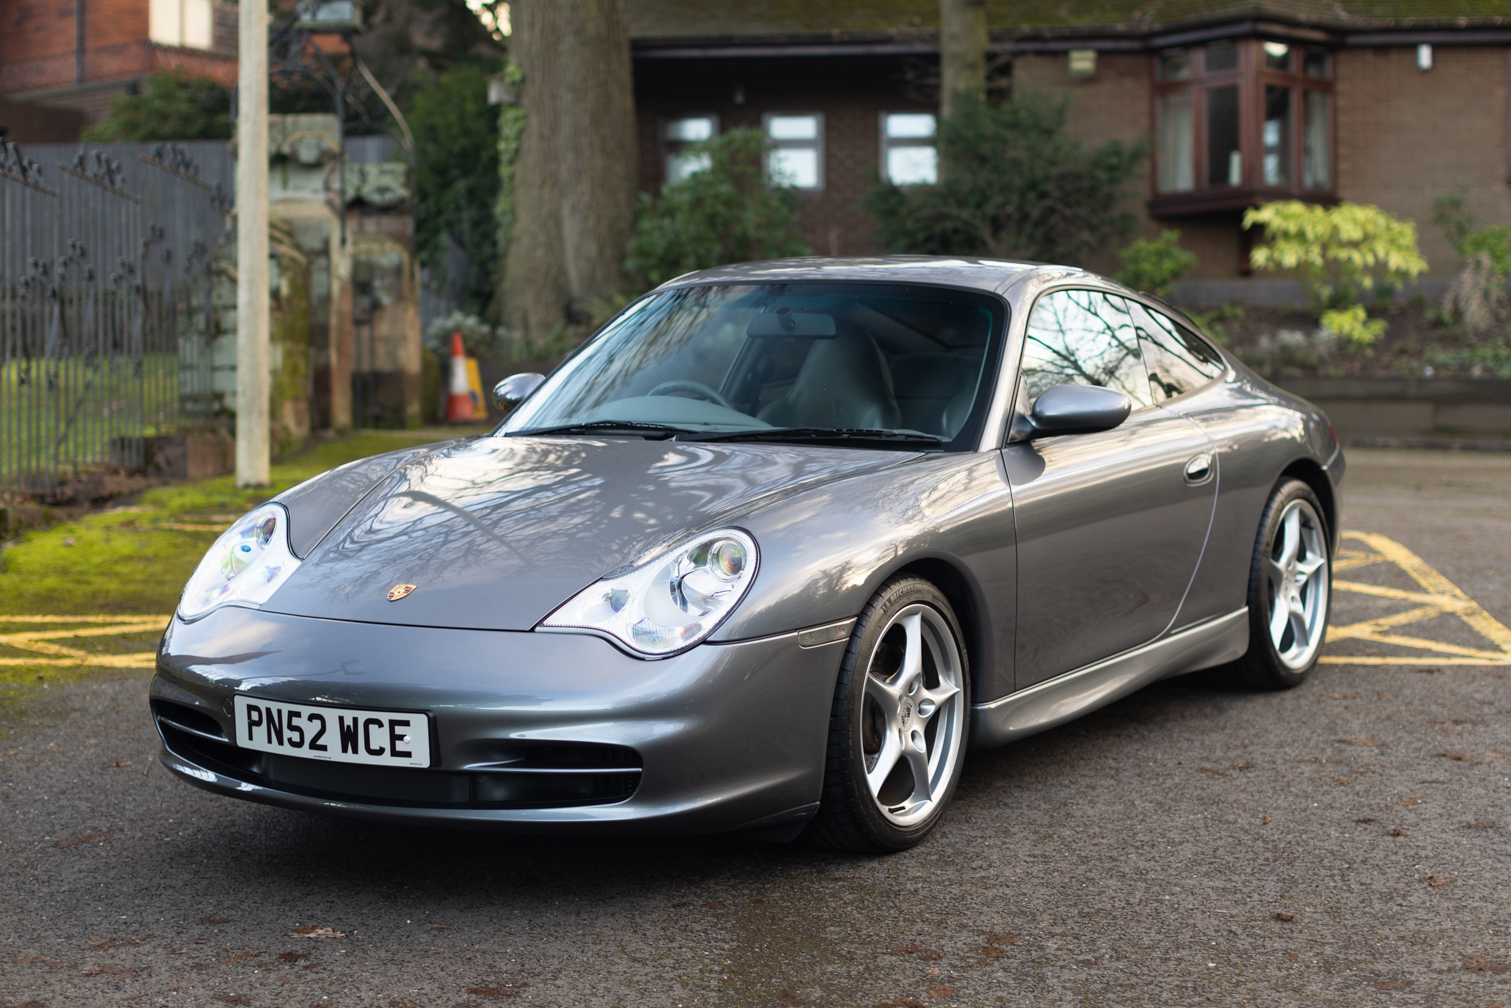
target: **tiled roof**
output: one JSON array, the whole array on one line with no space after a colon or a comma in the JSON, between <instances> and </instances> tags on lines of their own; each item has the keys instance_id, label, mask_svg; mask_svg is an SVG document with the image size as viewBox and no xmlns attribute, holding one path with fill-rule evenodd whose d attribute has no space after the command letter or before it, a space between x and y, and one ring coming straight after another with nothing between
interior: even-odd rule
<instances>
[{"instance_id":1,"label":"tiled roof","mask_svg":"<svg viewBox=\"0 0 1511 1008\"><path fill-rule=\"evenodd\" d=\"M1261 17L1351 27L1384 27L1406 21L1414 24L1511 21L1511 0L1125 0L987 0L988 22L996 35L1056 31L1144 32L1155 28L1230 18ZM932 37L938 26L938 0L626 0L632 37L642 39L794 38L904 37L913 32Z\"/></svg>"}]
</instances>

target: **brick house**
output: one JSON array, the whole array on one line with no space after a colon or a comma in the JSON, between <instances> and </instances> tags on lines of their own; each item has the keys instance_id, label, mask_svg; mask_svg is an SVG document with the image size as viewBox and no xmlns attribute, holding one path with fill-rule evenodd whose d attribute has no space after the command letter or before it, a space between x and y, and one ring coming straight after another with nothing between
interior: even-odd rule
<instances>
[{"instance_id":1,"label":"brick house","mask_svg":"<svg viewBox=\"0 0 1511 1008\"><path fill-rule=\"evenodd\" d=\"M1431 269L1424 284L1430 292L1458 269L1457 257L1431 222L1432 198L1461 184L1469 189L1469 205L1484 223L1511 223L1508 70L1511 65L1511 0L1078 0L1071 2L987 0L994 71L1017 89L1068 95L1071 133L1088 144L1151 137L1155 149L1148 172L1134 186L1141 235L1176 227L1201 261L1179 295L1191 303L1294 301L1296 284L1248 277L1246 237L1238 223L1243 207L1275 198L1372 203L1416 221ZM803 221L810 245L820 254L871 253L874 224L859 204L877 172L901 183L932 180L938 4L932 0L629 0L643 189L653 190L692 167L682 149L691 141L734 126L761 126L777 147L772 157L807 197ZM1117 259L1110 253L1087 266L1112 270Z\"/></svg>"},{"instance_id":2,"label":"brick house","mask_svg":"<svg viewBox=\"0 0 1511 1008\"><path fill-rule=\"evenodd\" d=\"M143 77L176 69L193 78L207 77L230 87L236 82L237 7L222 0L0 0L0 98L78 111L78 123L85 128L108 115L112 95L135 88ZM64 138L36 134L39 126L8 101L12 122L0 111L0 127L10 127L10 140L34 142Z\"/></svg>"}]
</instances>

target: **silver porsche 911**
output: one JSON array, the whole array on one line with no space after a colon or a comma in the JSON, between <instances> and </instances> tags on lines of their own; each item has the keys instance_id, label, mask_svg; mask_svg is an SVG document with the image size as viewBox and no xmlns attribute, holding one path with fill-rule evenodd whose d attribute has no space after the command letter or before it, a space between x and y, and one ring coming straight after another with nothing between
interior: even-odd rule
<instances>
[{"instance_id":1,"label":"silver porsche 911","mask_svg":"<svg viewBox=\"0 0 1511 1008\"><path fill-rule=\"evenodd\" d=\"M996 746L1063 723L1163 677L1221 665L1255 688L1293 688L1313 669L1326 627L1343 455L1322 413L1258 378L1163 302L1078 269L975 259L787 259L684 275L631 304L549 376L514 375L496 393L517 406L493 434L381 455L331 470L261 505L219 537L191 579L161 645L150 698L167 768L199 788L288 808L408 823L610 835L733 832L769 839L811 838L856 852L889 852L917 844L942 818L969 746Z\"/></svg>"}]
</instances>

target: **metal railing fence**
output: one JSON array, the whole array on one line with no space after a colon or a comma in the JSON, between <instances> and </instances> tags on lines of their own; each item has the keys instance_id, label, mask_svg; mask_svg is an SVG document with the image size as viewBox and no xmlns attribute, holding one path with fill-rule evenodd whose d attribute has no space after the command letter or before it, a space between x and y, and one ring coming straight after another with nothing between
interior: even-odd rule
<instances>
[{"instance_id":1,"label":"metal railing fence","mask_svg":"<svg viewBox=\"0 0 1511 1008\"><path fill-rule=\"evenodd\" d=\"M145 437L213 426L218 409L211 383L212 341L216 337L211 288L229 207L218 188L202 180L186 154L169 144L139 155L130 180L123 163L106 152L80 153L51 172L8 144L0 152L0 489L46 495L91 470L112 466L130 471L144 466Z\"/></svg>"}]
</instances>

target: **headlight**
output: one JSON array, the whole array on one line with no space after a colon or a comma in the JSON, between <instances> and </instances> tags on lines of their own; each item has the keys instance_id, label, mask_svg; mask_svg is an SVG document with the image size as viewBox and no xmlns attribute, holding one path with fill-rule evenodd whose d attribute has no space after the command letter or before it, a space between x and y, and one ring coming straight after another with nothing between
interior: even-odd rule
<instances>
[{"instance_id":1,"label":"headlight","mask_svg":"<svg viewBox=\"0 0 1511 1008\"><path fill-rule=\"evenodd\" d=\"M288 513L280 504L265 504L242 517L220 536L201 561L185 588L177 610L182 619L194 619L223 604L234 603L256 607L264 603L300 564L288 546Z\"/></svg>"},{"instance_id":2,"label":"headlight","mask_svg":"<svg viewBox=\"0 0 1511 1008\"><path fill-rule=\"evenodd\" d=\"M693 646L710 635L739 602L755 578L758 557L755 541L743 531L727 528L701 536L631 571L602 579L578 594L541 622L541 630L595 630L606 634L638 653L659 657Z\"/></svg>"}]
</instances>

